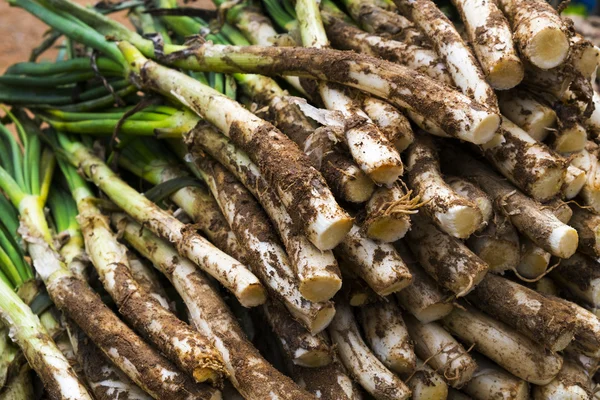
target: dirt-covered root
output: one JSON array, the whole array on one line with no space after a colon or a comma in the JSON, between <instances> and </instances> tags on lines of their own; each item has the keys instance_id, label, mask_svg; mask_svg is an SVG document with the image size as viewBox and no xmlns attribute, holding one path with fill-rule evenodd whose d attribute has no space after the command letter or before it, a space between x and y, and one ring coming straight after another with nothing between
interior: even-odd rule
<instances>
[{"instance_id":1,"label":"dirt-covered root","mask_svg":"<svg viewBox=\"0 0 600 400\"><path fill-rule=\"evenodd\" d=\"M156 273L148 261L141 258L133 252L129 251L127 253L127 258L132 276L138 285L142 287L148 294L159 302L162 307L174 313L176 312L174 302L171 302Z\"/></svg>"},{"instance_id":2,"label":"dirt-covered root","mask_svg":"<svg viewBox=\"0 0 600 400\"><path fill-rule=\"evenodd\" d=\"M488 168L461 151L454 148L444 152L444 165L458 175L471 179L491 197L495 199L497 206L519 231L545 250L558 257L568 258L576 251L578 243L578 236L576 230L561 222L554 214L551 209L546 207L515 189L511 184L503 180Z\"/></svg>"},{"instance_id":3,"label":"dirt-covered root","mask_svg":"<svg viewBox=\"0 0 600 400\"><path fill-rule=\"evenodd\" d=\"M523 279L535 280L543 276L548 269L552 255L526 237L521 237L520 239L521 248L520 253L521 257L516 269L520 278Z\"/></svg>"},{"instance_id":4,"label":"dirt-covered root","mask_svg":"<svg viewBox=\"0 0 600 400\"><path fill-rule=\"evenodd\" d=\"M281 344L283 350L292 363L299 366L313 368L326 366L332 362L333 352L328 342L323 334L312 335L299 323L293 319L283 305L278 300L270 300L262 307L267 320Z\"/></svg>"},{"instance_id":5,"label":"dirt-covered root","mask_svg":"<svg viewBox=\"0 0 600 400\"><path fill-rule=\"evenodd\" d=\"M454 0L453 3L457 8L465 27L466 34L472 46L487 81L494 89L503 90L512 88L519 84L524 76L524 68L514 46L512 33L508 22L494 1Z\"/></svg>"},{"instance_id":6,"label":"dirt-covered root","mask_svg":"<svg viewBox=\"0 0 600 400\"><path fill-rule=\"evenodd\" d=\"M411 393L409 388L395 375L383 365L371 351L361 337L360 331L351 309L342 295L336 297L337 313L328 329L331 339L336 346L340 359L350 374L366 391L379 400L394 400L410 398Z\"/></svg>"},{"instance_id":7,"label":"dirt-covered root","mask_svg":"<svg viewBox=\"0 0 600 400\"><path fill-rule=\"evenodd\" d=\"M548 384L558 373L562 365L562 358L529 339L508 326L462 303L461 307L455 307L452 313L445 317L443 321L447 329L464 343L475 345L478 351L514 375L531 383L538 384Z\"/></svg>"},{"instance_id":8,"label":"dirt-covered root","mask_svg":"<svg viewBox=\"0 0 600 400\"><path fill-rule=\"evenodd\" d=\"M318 398L324 400L362 400L363 396L357 385L347 374L346 370L340 360L336 357L334 361L325 367L310 368L293 365L291 369L291 375L295 382L302 388Z\"/></svg>"},{"instance_id":9,"label":"dirt-covered root","mask_svg":"<svg viewBox=\"0 0 600 400\"><path fill-rule=\"evenodd\" d=\"M427 75L440 82L451 84L452 80L446 67L433 49L395 40L372 34L367 33L341 20L325 14L324 20L327 34L334 48L346 50L352 50L360 53L382 58L389 61L403 65Z\"/></svg>"},{"instance_id":10,"label":"dirt-covered root","mask_svg":"<svg viewBox=\"0 0 600 400\"><path fill-rule=\"evenodd\" d=\"M503 118L501 129L504 141L496 146L486 147L485 152L486 157L499 172L517 187L535 199L542 201L546 201L556 196L564 183L566 171L568 166L564 159L543 144L538 142L516 125L507 119Z\"/></svg>"},{"instance_id":11,"label":"dirt-covered root","mask_svg":"<svg viewBox=\"0 0 600 400\"><path fill-rule=\"evenodd\" d=\"M400 110L388 103L380 99L373 97L365 96L362 102L363 109L369 117L379 128L394 146L398 152L403 152L414 140L414 134L409 121Z\"/></svg>"},{"instance_id":12,"label":"dirt-covered root","mask_svg":"<svg viewBox=\"0 0 600 400\"><path fill-rule=\"evenodd\" d=\"M597 261L589 256L581 253L575 253L572 257L561 261L559 265L551 272L551 277L558 282L561 286L565 287L578 299L594 306L600 304L600 270L597 265Z\"/></svg>"},{"instance_id":13,"label":"dirt-covered root","mask_svg":"<svg viewBox=\"0 0 600 400\"><path fill-rule=\"evenodd\" d=\"M600 216L590 211L584 207L575 204L571 206L574 214L568 224L577 230L579 237L578 251L588 255L594 258L600 258Z\"/></svg>"},{"instance_id":14,"label":"dirt-covered root","mask_svg":"<svg viewBox=\"0 0 600 400\"><path fill-rule=\"evenodd\" d=\"M247 339L235 318L212 283L197 267L186 258L180 256L170 244L133 221L113 216L113 222L119 225L126 241L145 257L151 260L156 267L170 280L188 308L191 322L195 328L214 339L214 345L222 355L230 380L241 394L247 398L262 399L272 397L279 400L307 400L312 398L309 394L302 390L267 362Z\"/></svg>"},{"instance_id":15,"label":"dirt-covered root","mask_svg":"<svg viewBox=\"0 0 600 400\"><path fill-rule=\"evenodd\" d=\"M511 91L503 91L498 93L498 98L500 109L503 115L522 129L534 139L541 142L546 138L556 123L556 112L551 108L533 98L529 93L519 90L513 90Z\"/></svg>"},{"instance_id":16,"label":"dirt-covered root","mask_svg":"<svg viewBox=\"0 0 600 400\"><path fill-rule=\"evenodd\" d=\"M365 206L364 216L360 222L363 230L368 237L377 240L384 242L394 242L404 237L410 228L410 215L416 213L421 205L420 196L413 196L413 192L409 190L402 184L398 182L389 187L384 186L377 188Z\"/></svg>"},{"instance_id":17,"label":"dirt-covered root","mask_svg":"<svg viewBox=\"0 0 600 400\"><path fill-rule=\"evenodd\" d=\"M592 398L593 391L591 378L582 367L570 360L565 359L561 370L554 380L546 385L540 386L534 386L533 391L533 400L560 400L564 399L575 400L586 400Z\"/></svg>"},{"instance_id":18,"label":"dirt-covered root","mask_svg":"<svg viewBox=\"0 0 600 400\"><path fill-rule=\"evenodd\" d=\"M514 39L521 56L536 66L542 69L549 69L557 66L564 62L568 56L570 47L569 36L565 25L556 10L550 5L542 0L527 1L523 0L500 0L499 5L511 24Z\"/></svg>"},{"instance_id":19,"label":"dirt-covered root","mask_svg":"<svg viewBox=\"0 0 600 400\"><path fill-rule=\"evenodd\" d=\"M448 386L443 377L432 368L421 360L417 359L416 369L414 373L405 375L401 375L412 392L412 399L415 400L442 399L446 399L448 395Z\"/></svg>"},{"instance_id":20,"label":"dirt-covered root","mask_svg":"<svg viewBox=\"0 0 600 400\"><path fill-rule=\"evenodd\" d=\"M392 299L386 301L382 301L363 306L359 308L358 319L364 333L364 338L374 355L389 369L399 374L409 374L416 368L416 357L405 325L403 320L401 310Z\"/></svg>"},{"instance_id":21,"label":"dirt-covered root","mask_svg":"<svg viewBox=\"0 0 600 400\"><path fill-rule=\"evenodd\" d=\"M348 235L344 238L343 242L334 249L334 253L352 271L369 285L378 295L383 296L399 291L407 287L411 282L411 276L404 262L392 245L388 243L380 243L367 238L358 226L354 225Z\"/></svg>"},{"instance_id":22,"label":"dirt-covered root","mask_svg":"<svg viewBox=\"0 0 600 400\"><path fill-rule=\"evenodd\" d=\"M409 186L419 198L422 203L422 209L441 230L454 237L461 238L466 238L483 226L483 216L477 204L470 199L464 197L458 193L444 180L441 172L437 149L431 137L420 135L408 150L408 178Z\"/></svg>"},{"instance_id":23,"label":"dirt-covered root","mask_svg":"<svg viewBox=\"0 0 600 400\"><path fill-rule=\"evenodd\" d=\"M572 343L572 348L585 355L596 358L600 358L600 318L591 312L579 305L561 298L555 297L550 298L556 301L560 302L570 309L571 314L575 321L574 325L575 331L575 339Z\"/></svg>"},{"instance_id":24,"label":"dirt-covered root","mask_svg":"<svg viewBox=\"0 0 600 400\"><path fill-rule=\"evenodd\" d=\"M460 388L472 378L477 366L475 362L462 345L453 338L442 326L435 322L423 324L415 318L409 315L405 315L405 320L408 331L411 338L414 342L415 351L418 357L423 360L444 378L449 385L455 388Z\"/></svg>"},{"instance_id":25,"label":"dirt-covered root","mask_svg":"<svg viewBox=\"0 0 600 400\"><path fill-rule=\"evenodd\" d=\"M419 266L414 257L403 243L397 243L396 245L400 254L405 262L413 278L411 285L396 294L399 303L403 308L414 316L422 323L428 323L442 318L451 312L453 308L452 304L448 301L450 296L448 293L444 293L439 285Z\"/></svg>"},{"instance_id":26,"label":"dirt-covered root","mask_svg":"<svg viewBox=\"0 0 600 400\"><path fill-rule=\"evenodd\" d=\"M500 399L513 400L529 400L529 386L527 382L514 376L479 354L473 351L472 356L477 364L477 369L472 380L467 383L462 390L476 400Z\"/></svg>"},{"instance_id":27,"label":"dirt-covered root","mask_svg":"<svg viewBox=\"0 0 600 400\"><path fill-rule=\"evenodd\" d=\"M121 398L141 400L148 400L152 398L142 390L119 369L112 364L101 351L85 334L78 326L71 321L67 321L67 328L70 341L78 362L81 366L87 382L94 395L97 400L109 400L117 398Z\"/></svg>"},{"instance_id":28,"label":"dirt-covered root","mask_svg":"<svg viewBox=\"0 0 600 400\"><path fill-rule=\"evenodd\" d=\"M423 216L417 214L412 216L412 228L408 235L408 243L417 260L423 268L438 284L454 293L457 297L466 295L470 291L481 281L488 271L489 266L460 241L439 230L433 223Z\"/></svg>"},{"instance_id":29,"label":"dirt-covered root","mask_svg":"<svg viewBox=\"0 0 600 400\"><path fill-rule=\"evenodd\" d=\"M358 307L376 302L382 297L378 295L368 286L368 284L353 274L344 274L344 284L345 290L344 294L351 307ZM396 293L403 292L401 291Z\"/></svg>"},{"instance_id":30,"label":"dirt-covered root","mask_svg":"<svg viewBox=\"0 0 600 400\"><path fill-rule=\"evenodd\" d=\"M586 172L586 181L581 190L580 196L583 200L585 206L589 206L590 211L600 215L600 166L598 160L598 145L592 142L588 141L586 149L572 156L572 165Z\"/></svg>"},{"instance_id":31,"label":"dirt-covered root","mask_svg":"<svg viewBox=\"0 0 600 400\"><path fill-rule=\"evenodd\" d=\"M554 352L563 350L572 341L574 334L574 320L569 309L562 304L551 300L531 289L497 275L488 274L476 287L469 296L470 302L486 313L512 327L528 338L539 343Z\"/></svg>"},{"instance_id":32,"label":"dirt-covered root","mask_svg":"<svg viewBox=\"0 0 600 400\"><path fill-rule=\"evenodd\" d=\"M63 277L52 282L47 288L52 299L58 308L69 316L103 352L111 362L117 366L142 389L156 399L176 399L187 400L192 398L204 400L212 399L215 392L196 384L145 342L138 336L107 307L103 303L99 296L95 294L87 284L74 277Z\"/></svg>"},{"instance_id":33,"label":"dirt-covered root","mask_svg":"<svg viewBox=\"0 0 600 400\"><path fill-rule=\"evenodd\" d=\"M572 165L569 165L565 177L565 181L561 190L562 193L565 199L570 200L574 198L579 195L583 188L586 182L587 178L585 171Z\"/></svg>"},{"instance_id":34,"label":"dirt-covered root","mask_svg":"<svg viewBox=\"0 0 600 400\"><path fill-rule=\"evenodd\" d=\"M519 234L508 218L500 212L494 206L493 211L493 215L484 229L470 236L466 243L470 250L489 265L489 271L495 273L501 273L507 270L511 270L517 267L521 258Z\"/></svg>"}]
</instances>

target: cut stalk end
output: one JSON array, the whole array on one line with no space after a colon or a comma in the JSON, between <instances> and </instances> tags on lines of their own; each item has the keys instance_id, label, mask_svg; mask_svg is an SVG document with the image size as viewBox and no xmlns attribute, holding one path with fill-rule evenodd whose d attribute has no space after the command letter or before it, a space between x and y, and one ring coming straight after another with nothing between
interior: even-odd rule
<instances>
[{"instance_id":1,"label":"cut stalk end","mask_svg":"<svg viewBox=\"0 0 600 400\"><path fill-rule=\"evenodd\" d=\"M348 179L344 186L344 199L350 202L357 203L363 203L369 200L375 189L375 185L373 181L365 174L358 174L355 179Z\"/></svg>"},{"instance_id":2,"label":"cut stalk end","mask_svg":"<svg viewBox=\"0 0 600 400\"><path fill-rule=\"evenodd\" d=\"M214 370L212 367L197 367L193 372L193 377L196 382L200 383L205 382L218 385L222 382L222 375Z\"/></svg>"},{"instance_id":3,"label":"cut stalk end","mask_svg":"<svg viewBox=\"0 0 600 400\"><path fill-rule=\"evenodd\" d=\"M584 127L579 124L573 125L573 127L561 132L554 142L553 144L554 150L560 153L569 153L578 152L584 149L587 142L587 133Z\"/></svg>"},{"instance_id":4,"label":"cut stalk end","mask_svg":"<svg viewBox=\"0 0 600 400\"><path fill-rule=\"evenodd\" d=\"M323 227L317 231L317 228L312 236L309 238L314 245L319 249L323 251L332 249L340 243L353 226L353 222L352 218L341 216L332 220L322 221L322 223L315 223L316 227ZM321 216L317 216L318 219Z\"/></svg>"},{"instance_id":5,"label":"cut stalk end","mask_svg":"<svg viewBox=\"0 0 600 400\"><path fill-rule=\"evenodd\" d=\"M316 350L308 351L294 358L293 363L298 366L314 368L322 367L328 365L332 362L332 358L331 353L323 350Z\"/></svg>"},{"instance_id":6,"label":"cut stalk end","mask_svg":"<svg viewBox=\"0 0 600 400\"><path fill-rule=\"evenodd\" d=\"M553 230L549 238L550 249L552 254L561 258L570 258L575 252L578 245L578 235L576 230L566 224Z\"/></svg>"},{"instance_id":7,"label":"cut stalk end","mask_svg":"<svg viewBox=\"0 0 600 400\"><path fill-rule=\"evenodd\" d=\"M530 251L525 252L522 256L517 268L518 273L525 278L530 279L536 279L546 272L548 267L551 254L536 246L535 248Z\"/></svg>"},{"instance_id":8,"label":"cut stalk end","mask_svg":"<svg viewBox=\"0 0 600 400\"><path fill-rule=\"evenodd\" d=\"M520 60L516 57L511 57L507 56L507 57L497 62L487 76L488 81L492 87L498 90L505 90L510 89L518 85L524 79L524 69Z\"/></svg>"},{"instance_id":9,"label":"cut stalk end","mask_svg":"<svg viewBox=\"0 0 600 400\"><path fill-rule=\"evenodd\" d=\"M554 169L550 170L546 170L532 186L531 189L531 194L533 198L538 199L542 201L550 199L554 197L559 193L563 183L564 183L564 169Z\"/></svg>"},{"instance_id":10,"label":"cut stalk end","mask_svg":"<svg viewBox=\"0 0 600 400\"><path fill-rule=\"evenodd\" d=\"M267 296L264 287L260 284L253 284L247 286L236 296L242 305L247 308L254 307L264 304L266 300Z\"/></svg>"},{"instance_id":11,"label":"cut stalk end","mask_svg":"<svg viewBox=\"0 0 600 400\"><path fill-rule=\"evenodd\" d=\"M550 350L554 352L562 351L563 350L571 343L574 338L574 333L573 331L569 331L564 333L556 339L555 343L551 346Z\"/></svg>"},{"instance_id":12,"label":"cut stalk end","mask_svg":"<svg viewBox=\"0 0 600 400\"><path fill-rule=\"evenodd\" d=\"M484 117L474 122L471 128L468 132L460 132L458 138L475 144L483 144L488 142L494 138L494 136L498 129L500 124L500 115L487 113Z\"/></svg>"},{"instance_id":13,"label":"cut stalk end","mask_svg":"<svg viewBox=\"0 0 600 400\"><path fill-rule=\"evenodd\" d=\"M481 259L489 265L489 271L493 273L500 273L515 268L519 263L519 255L518 251L515 251L515 247L513 243L497 241L490 241L488 245L481 249L478 255Z\"/></svg>"},{"instance_id":14,"label":"cut stalk end","mask_svg":"<svg viewBox=\"0 0 600 400\"><path fill-rule=\"evenodd\" d=\"M432 305L425 308L414 315L421 323L425 324L442 319L443 318L452 312L454 306L450 303L437 303Z\"/></svg>"},{"instance_id":15,"label":"cut stalk end","mask_svg":"<svg viewBox=\"0 0 600 400\"><path fill-rule=\"evenodd\" d=\"M446 212L438 216L442 225L445 229L447 233L454 237L463 239L469 237L474 232L480 228L482 223L482 217L481 212L477 209L461 205L453 206Z\"/></svg>"},{"instance_id":16,"label":"cut stalk end","mask_svg":"<svg viewBox=\"0 0 600 400\"><path fill-rule=\"evenodd\" d=\"M384 242L394 242L404 237L410 228L410 218L400 218L393 216L382 216L369 224L366 230L366 234L370 238Z\"/></svg>"},{"instance_id":17,"label":"cut stalk end","mask_svg":"<svg viewBox=\"0 0 600 400\"><path fill-rule=\"evenodd\" d=\"M331 322L335 315L336 311L332 302L330 305L319 310L316 315L314 319L310 324L310 333L314 335L324 330Z\"/></svg>"},{"instance_id":18,"label":"cut stalk end","mask_svg":"<svg viewBox=\"0 0 600 400\"><path fill-rule=\"evenodd\" d=\"M561 30L554 27L546 27L535 34L528 43L527 50L529 60L536 66L542 69L548 69L556 67L564 62L569 52L570 44L566 34Z\"/></svg>"},{"instance_id":19,"label":"cut stalk end","mask_svg":"<svg viewBox=\"0 0 600 400\"><path fill-rule=\"evenodd\" d=\"M390 185L397 181L400 176L402 176L404 169L402 165L383 165L378 167L374 168L369 171L366 171L371 179L377 183L386 185Z\"/></svg>"},{"instance_id":20,"label":"cut stalk end","mask_svg":"<svg viewBox=\"0 0 600 400\"><path fill-rule=\"evenodd\" d=\"M562 190L564 197L568 200L572 199L577 196L582 189L586 182L587 177L585 171L575 167L569 166L567 173L565 177L565 182L563 186Z\"/></svg>"},{"instance_id":21,"label":"cut stalk end","mask_svg":"<svg viewBox=\"0 0 600 400\"><path fill-rule=\"evenodd\" d=\"M330 299L338 292L342 285L342 280L336 274L324 274L318 275L313 275L310 279L302 281L299 289L303 297L313 302L322 302Z\"/></svg>"}]
</instances>

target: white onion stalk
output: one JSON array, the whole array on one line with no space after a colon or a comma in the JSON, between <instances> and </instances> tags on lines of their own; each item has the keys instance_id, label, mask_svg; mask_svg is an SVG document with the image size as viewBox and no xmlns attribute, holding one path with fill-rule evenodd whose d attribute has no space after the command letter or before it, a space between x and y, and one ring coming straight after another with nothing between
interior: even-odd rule
<instances>
[{"instance_id":1,"label":"white onion stalk","mask_svg":"<svg viewBox=\"0 0 600 400\"><path fill-rule=\"evenodd\" d=\"M522 56L536 66L542 69L549 69L557 66L564 62L569 54L570 44L566 28L556 10L550 5L542 0L527 1L523 0L499 0L499 6L510 21L513 31L514 39Z\"/></svg>"},{"instance_id":2,"label":"white onion stalk","mask_svg":"<svg viewBox=\"0 0 600 400\"><path fill-rule=\"evenodd\" d=\"M460 307L456 307L453 312L444 318L444 325L463 342L469 344L475 344L478 351L498 364L512 374L531 383L538 384L548 384L558 373L562 365L562 358L515 331L506 325L470 307L464 308L464 304Z\"/></svg>"},{"instance_id":3,"label":"white onion stalk","mask_svg":"<svg viewBox=\"0 0 600 400\"><path fill-rule=\"evenodd\" d=\"M512 88L520 83L524 76L524 67L514 47L512 33L508 22L498 7L495 1L459 0L453 0L453 4L457 7L465 27L466 34L472 46L486 78L489 83L494 89L503 90Z\"/></svg>"},{"instance_id":4,"label":"white onion stalk","mask_svg":"<svg viewBox=\"0 0 600 400\"><path fill-rule=\"evenodd\" d=\"M359 308L359 314L358 318L363 330L365 340L377 358L389 369L399 374L409 374L416 368L416 357L405 326L400 308L391 300L365 305Z\"/></svg>"},{"instance_id":5,"label":"white onion stalk","mask_svg":"<svg viewBox=\"0 0 600 400\"><path fill-rule=\"evenodd\" d=\"M442 375L449 385L455 388L460 388L472 378L477 366L475 362L469 355L465 348L450 335L442 326L435 322L423 324L411 316L406 315L405 320L410 336L414 342L415 350L416 354L423 360L427 360L427 362L434 370Z\"/></svg>"},{"instance_id":6,"label":"white onion stalk","mask_svg":"<svg viewBox=\"0 0 600 400\"><path fill-rule=\"evenodd\" d=\"M570 310L562 304L548 299L535 291L505 278L489 273L476 287L469 296L470 301L484 312L512 327L525 336L555 352L563 350L573 340L574 332L574 321L570 314Z\"/></svg>"},{"instance_id":7,"label":"white onion stalk","mask_svg":"<svg viewBox=\"0 0 600 400\"><path fill-rule=\"evenodd\" d=\"M517 125L533 138L538 141L543 141L554 127L556 123L556 114L553 109L537 101L530 95L524 91L514 90L515 91L502 92L498 93L498 98L500 109L503 115Z\"/></svg>"},{"instance_id":8,"label":"white onion stalk","mask_svg":"<svg viewBox=\"0 0 600 400\"><path fill-rule=\"evenodd\" d=\"M432 139L426 136L418 136L408 151L408 173L409 187L413 189L423 203L422 209L441 230L454 237L461 238L467 238L483 225L483 216L477 205L472 201L456 193L444 180L441 172L437 150Z\"/></svg>"},{"instance_id":9,"label":"white onion stalk","mask_svg":"<svg viewBox=\"0 0 600 400\"><path fill-rule=\"evenodd\" d=\"M477 368L472 380L462 389L475 400L501 399L512 400L529 400L529 386L527 382L512 375L477 353L471 353L477 364Z\"/></svg>"},{"instance_id":10,"label":"white onion stalk","mask_svg":"<svg viewBox=\"0 0 600 400\"><path fill-rule=\"evenodd\" d=\"M368 392L378 400L401 400L410 398L411 393L409 388L395 375L383 365L369 349L361 337L359 329L350 307L341 296L337 296L336 303L338 310L328 330L336 347L340 358L352 377Z\"/></svg>"},{"instance_id":11,"label":"white onion stalk","mask_svg":"<svg viewBox=\"0 0 600 400\"><path fill-rule=\"evenodd\" d=\"M155 267L169 279L184 301L189 311L190 321L197 330L214 339L214 345L223 358L229 379L240 393L247 398L259 400L270 398L281 400L308 400L313 398L300 389L288 378L279 372L265 360L249 341L213 284L196 266L185 257L181 257L175 249L166 241L157 237L148 230L128 218L123 214L114 214L112 220L123 234L123 238L142 255L152 261Z\"/></svg>"}]
</instances>

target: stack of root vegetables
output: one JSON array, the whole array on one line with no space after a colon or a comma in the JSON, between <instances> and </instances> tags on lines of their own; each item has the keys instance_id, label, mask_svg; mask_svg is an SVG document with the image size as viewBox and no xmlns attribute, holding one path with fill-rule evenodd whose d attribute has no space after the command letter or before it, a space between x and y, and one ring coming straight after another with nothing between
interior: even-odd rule
<instances>
[{"instance_id":1,"label":"stack of root vegetables","mask_svg":"<svg viewBox=\"0 0 600 400\"><path fill-rule=\"evenodd\" d=\"M14 125L15 135L0 123L0 353L0 399L32 398L31 367L52 399L383 399L593 399L600 382L600 95L595 86L600 50L576 31L571 20L542 0L456 0L442 6L430 0L311 0L215 1L218 12L178 6L174 0L124 1L85 8L69 0L8 0L46 23L51 30L30 61L12 65L0 79L0 101L12 107L1 122ZM135 31L118 23L107 14L127 8ZM62 44L56 62L36 62L37 57L56 44Z\"/></svg>"}]
</instances>

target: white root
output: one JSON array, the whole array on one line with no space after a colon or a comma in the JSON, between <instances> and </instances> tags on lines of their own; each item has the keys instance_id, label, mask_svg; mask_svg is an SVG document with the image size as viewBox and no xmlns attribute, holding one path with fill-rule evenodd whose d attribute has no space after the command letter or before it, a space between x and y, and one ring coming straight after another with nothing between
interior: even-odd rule
<instances>
[{"instance_id":1,"label":"white root","mask_svg":"<svg viewBox=\"0 0 600 400\"><path fill-rule=\"evenodd\" d=\"M521 379L517 378L484 357L476 353L471 354L477 364L477 369L472 379L466 385L462 390L476 400L486 400L490 399L507 400L529 400L529 387L528 383Z\"/></svg>"},{"instance_id":2,"label":"white root","mask_svg":"<svg viewBox=\"0 0 600 400\"><path fill-rule=\"evenodd\" d=\"M410 398L411 393L409 388L396 376L383 365L368 348L361 337L358 326L352 313L350 306L344 301L342 297L338 296L336 300L337 312L328 330L334 343L337 347L340 358L352 377L368 392L378 400L401 400Z\"/></svg>"},{"instance_id":3,"label":"white root","mask_svg":"<svg viewBox=\"0 0 600 400\"><path fill-rule=\"evenodd\" d=\"M470 381L477 367L475 362L462 345L453 338L442 326L435 322L423 324L411 316L406 315L405 320L410 336L414 342L415 350L416 354L436 371L442 375L449 385L455 388L459 388Z\"/></svg>"},{"instance_id":4,"label":"white root","mask_svg":"<svg viewBox=\"0 0 600 400\"><path fill-rule=\"evenodd\" d=\"M466 247L463 243L439 230L423 216L417 214L412 217L412 228L408 235L408 242L412 251L422 267L438 284L453 292L457 297L466 295L470 291L482 280L490 267Z\"/></svg>"},{"instance_id":5,"label":"white root","mask_svg":"<svg viewBox=\"0 0 600 400\"><path fill-rule=\"evenodd\" d=\"M473 47L476 56L487 80L492 87L499 90L504 90L512 88L520 83L524 76L524 68L513 44L512 33L508 22L498 7L495 1L487 0L483 1L469 0L453 0L453 4L457 7L465 27L468 38Z\"/></svg>"},{"instance_id":6,"label":"white root","mask_svg":"<svg viewBox=\"0 0 600 400\"><path fill-rule=\"evenodd\" d=\"M404 262L398 254L394 247L388 243L378 243L366 237L358 226L355 224L351 230L340 245L334 249L334 253L358 276L362 278L378 295L385 296L403 289L411 283L411 276Z\"/></svg>"},{"instance_id":7,"label":"white root","mask_svg":"<svg viewBox=\"0 0 600 400\"><path fill-rule=\"evenodd\" d=\"M472 201L456 193L444 180L441 172L437 150L431 138L426 136L418 136L408 151L408 173L409 185L424 204L422 208L424 211L441 230L454 237L461 238L467 238L484 224L483 217L477 205Z\"/></svg>"},{"instance_id":8,"label":"white root","mask_svg":"<svg viewBox=\"0 0 600 400\"><path fill-rule=\"evenodd\" d=\"M403 187L398 182L389 187L382 186L375 191L365 206L365 214L361 224L364 232L370 238L384 242L394 242L404 237L410 228L410 214L415 213L419 205L419 198L411 197L411 192L407 193Z\"/></svg>"},{"instance_id":9,"label":"white root","mask_svg":"<svg viewBox=\"0 0 600 400\"><path fill-rule=\"evenodd\" d=\"M522 56L536 66L542 69L549 69L557 66L564 62L569 54L570 44L566 28L557 12L549 4L542 0L527 1L523 0L499 0L499 6L510 21L513 31L514 39Z\"/></svg>"},{"instance_id":10,"label":"white root","mask_svg":"<svg viewBox=\"0 0 600 400\"><path fill-rule=\"evenodd\" d=\"M483 230L472 235L468 239L466 243L470 250L489 265L489 271L495 273L501 273L507 270L512 270L517 267L521 259L520 248L520 242L518 232L507 217L494 208L493 210L493 216Z\"/></svg>"},{"instance_id":11,"label":"white root","mask_svg":"<svg viewBox=\"0 0 600 400\"><path fill-rule=\"evenodd\" d=\"M549 107L539 102L526 92L518 90L498 93L498 98L500 109L503 115L517 125L533 138L537 141L543 141L548 135L554 127L556 123L556 113Z\"/></svg>"},{"instance_id":12,"label":"white root","mask_svg":"<svg viewBox=\"0 0 600 400\"><path fill-rule=\"evenodd\" d=\"M556 217L550 209L545 208L539 203L523 194L486 167L462 152L453 150L452 154L444 152L445 160L448 167L461 176L470 178L492 198L496 199L502 211L519 231L545 250L558 257L568 258L576 251L578 243L577 231L563 223Z\"/></svg>"},{"instance_id":13,"label":"white root","mask_svg":"<svg viewBox=\"0 0 600 400\"><path fill-rule=\"evenodd\" d=\"M374 97L364 97L362 106L365 112L400 153L407 149L414 140L414 134L409 121L402 112L390 104L384 101Z\"/></svg>"},{"instance_id":14,"label":"white root","mask_svg":"<svg viewBox=\"0 0 600 400\"><path fill-rule=\"evenodd\" d=\"M496 146L490 146L485 149L485 154L487 158L498 171L520 189L535 199L542 201L546 201L556 196L559 192L564 182L567 166L564 160L545 145L538 142L516 125L504 117L502 123L502 134L504 138L504 142ZM522 167L527 164L527 168Z\"/></svg>"},{"instance_id":15,"label":"white root","mask_svg":"<svg viewBox=\"0 0 600 400\"><path fill-rule=\"evenodd\" d=\"M585 205L590 207L591 211L597 214L600 214L600 170L598 160L598 150L597 145L589 141L585 149L574 155L571 162L576 167L584 171L585 171L587 179L580 193L581 197L584 201Z\"/></svg>"},{"instance_id":16,"label":"white root","mask_svg":"<svg viewBox=\"0 0 600 400\"><path fill-rule=\"evenodd\" d=\"M413 256L405 245L398 243L396 245L413 278L411 285L401 291L397 292L396 296L401 306L424 324L438 320L449 314L453 308L452 304L448 301L449 295L443 292L439 285L419 266Z\"/></svg>"},{"instance_id":17,"label":"white root","mask_svg":"<svg viewBox=\"0 0 600 400\"><path fill-rule=\"evenodd\" d=\"M523 335L532 340L539 343L554 352L564 350L574 337L574 321L569 308L560 303L551 300L533 290L502 277L492 274L488 274L469 296L469 300L481 310L500 321L510 326Z\"/></svg>"},{"instance_id":18,"label":"white root","mask_svg":"<svg viewBox=\"0 0 600 400\"><path fill-rule=\"evenodd\" d=\"M358 318L363 330L365 340L371 349L374 355L389 369L399 374L409 374L416 368L416 357L409 338L402 316L400 308L391 300L387 300L363 306L359 308L359 314Z\"/></svg>"},{"instance_id":19,"label":"white root","mask_svg":"<svg viewBox=\"0 0 600 400\"><path fill-rule=\"evenodd\" d=\"M498 109L497 99L494 91L486 81L477 61L457 31L453 24L431 0L393 0L399 10L417 25L434 46L438 54L443 58L456 85L463 93L471 97L476 101L494 111Z\"/></svg>"},{"instance_id":20,"label":"white root","mask_svg":"<svg viewBox=\"0 0 600 400\"><path fill-rule=\"evenodd\" d=\"M531 383L540 384L548 384L558 373L562 365L562 358L515 331L506 325L470 307L466 308L462 306L456 307L453 312L443 319L444 325L463 342L469 344L475 344L478 351L514 375Z\"/></svg>"},{"instance_id":21,"label":"white root","mask_svg":"<svg viewBox=\"0 0 600 400\"><path fill-rule=\"evenodd\" d=\"M472 182L462 178L454 176L445 177L447 184L459 195L473 202L478 208L482 214L483 220L481 228L485 227L488 223L493 214L493 207L492 202L485 192L484 192Z\"/></svg>"},{"instance_id":22,"label":"white root","mask_svg":"<svg viewBox=\"0 0 600 400\"><path fill-rule=\"evenodd\" d=\"M600 270L597 261L584 254L576 253L572 257L561 261L559 265L552 271L551 276L561 286L566 287L571 293L576 298L594 306L600 305Z\"/></svg>"},{"instance_id":23,"label":"white root","mask_svg":"<svg viewBox=\"0 0 600 400\"><path fill-rule=\"evenodd\" d=\"M441 375L421 360L417 358L417 370L406 381L406 383L412 392L412 400L445 400L448 395L448 386Z\"/></svg>"},{"instance_id":24,"label":"white root","mask_svg":"<svg viewBox=\"0 0 600 400\"><path fill-rule=\"evenodd\" d=\"M592 393L591 386L591 379L583 368L570 360L565 360L562 368L556 378L546 385L533 387L533 400L561 400L565 399L572 400L589 400Z\"/></svg>"}]
</instances>

